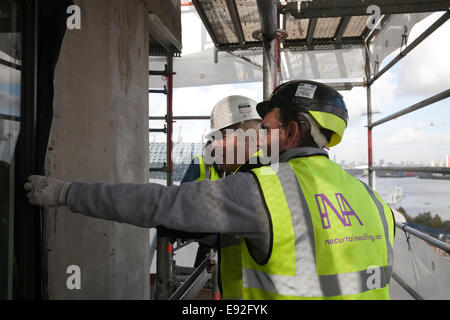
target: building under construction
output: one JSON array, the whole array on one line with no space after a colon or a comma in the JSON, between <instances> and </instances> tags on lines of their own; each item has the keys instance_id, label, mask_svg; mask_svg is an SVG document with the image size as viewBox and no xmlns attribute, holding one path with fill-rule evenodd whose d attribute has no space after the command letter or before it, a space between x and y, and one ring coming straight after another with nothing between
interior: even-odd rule
<instances>
[{"instance_id":1,"label":"building under construction","mask_svg":"<svg viewBox=\"0 0 450 320\"><path fill-rule=\"evenodd\" d=\"M450 0L321 0L299 1L249 0L35 0L0 0L0 65L1 71L0 104L0 299L195 299L205 286L215 291L214 253L198 269L179 268L173 264L173 251L182 248L187 241L149 234L148 229L75 215L66 208L48 209L33 207L28 204L23 186L29 174L42 174L70 181L117 183L148 183L151 172L158 172L171 186L174 172L173 145L173 121L208 120L208 115L199 115L193 106L189 117L173 115L173 88L234 83L263 82L263 96L266 100L277 85L287 80L310 79L325 82L338 90L350 90L354 87L366 87L367 127L369 185L379 168L373 165L372 132L377 126L450 97L449 89L377 121L372 120L372 85L402 59L450 18ZM450 245L410 227L398 214L394 272L391 299L444 299L449 297ZM183 49L182 31L189 30L191 25L182 23L183 14L201 23L200 50L187 54ZM154 160L155 166L150 168L149 132L165 134L166 157ZM413 42L408 42L408 30L425 17L438 11L442 16ZM151 116L153 94L164 95L167 102L166 116ZM80 290L67 285L74 265L82 271ZM407 169L412 172L450 174L450 168L416 167ZM164 127L149 127L149 119L164 121ZM383 60L397 49L400 53L387 63ZM151 277L151 261L156 261L157 269ZM399 168L382 167L383 172ZM380 12L369 10L374 5ZM428 266L433 260L433 270Z\"/></svg>"}]
</instances>

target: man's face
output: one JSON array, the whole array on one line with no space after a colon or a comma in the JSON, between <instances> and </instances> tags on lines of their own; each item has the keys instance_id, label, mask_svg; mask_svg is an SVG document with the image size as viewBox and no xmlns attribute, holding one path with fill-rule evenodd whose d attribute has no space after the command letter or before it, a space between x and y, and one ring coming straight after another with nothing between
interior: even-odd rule
<instances>
[{"instance_id":1,"label":"man's face","mask_svg":"<svg viewBox=\"0 0 450 320\"><path fill-rule=\"evenodd\" d=\"M237 125L221 130L220 134L213 139L212 146L215 149L216 163L224 170L233 172L241 165L247 161L251 155L257 152L258 148L258 126L260 121L252 121L250 123L246 123L246 125Z\"/></svg>"},{"instance_id":2,"label":"man's face","mask_svg":"<svg viewBox=\"0 0 450 320\"><path fill-rule=\"evenodd\" d=\"M283 126L281 121L279 109L273 109L267 113L264 118L261 125L262 132L260 142L262 150L263 149L265 156L272 157L277 157L279 152L284 151L285 149L287 134L287 132Z\"/></svg>"}]
</instances>

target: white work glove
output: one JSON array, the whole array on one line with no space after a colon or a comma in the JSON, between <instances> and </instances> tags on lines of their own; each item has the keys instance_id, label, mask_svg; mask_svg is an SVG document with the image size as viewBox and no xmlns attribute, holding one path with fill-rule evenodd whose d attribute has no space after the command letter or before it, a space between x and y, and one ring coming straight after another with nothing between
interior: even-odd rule
<instances>
[{"instance_id":1,"label":"white work glove","mask_svg":"<svg viewBox=\"0 0 450 320\"><path fill-rule=\"evenodd\" d=\"M33 205L45 207L55 207L62 206L66 205L66 195L71 183L66 182L53 178L42 176L32 175L27 178L29 182L25 183L24 187L27 192L28 190L27 196L29 199L29 203Z\"/></svg>"}]
</instances>

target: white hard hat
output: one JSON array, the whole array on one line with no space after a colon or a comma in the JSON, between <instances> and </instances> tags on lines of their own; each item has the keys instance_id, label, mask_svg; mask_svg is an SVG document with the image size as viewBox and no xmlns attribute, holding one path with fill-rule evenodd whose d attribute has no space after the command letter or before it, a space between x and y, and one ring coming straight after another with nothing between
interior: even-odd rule
<instances>
[{"instance_id":1,"label":"white hard hat","mask_svg":"<svg viewBox=\"0 0 450 320\"><path fill-rule=\"evenodd\" d=\"M237 95L233 95L225 98L218 102L212 110L210 123L211 129L207 136L210 137L214 133L220 130L236 124L251 120L261 120L261 118L257 112L256 109L257 102L247 97Z\"/></svg>"}]
</instances>

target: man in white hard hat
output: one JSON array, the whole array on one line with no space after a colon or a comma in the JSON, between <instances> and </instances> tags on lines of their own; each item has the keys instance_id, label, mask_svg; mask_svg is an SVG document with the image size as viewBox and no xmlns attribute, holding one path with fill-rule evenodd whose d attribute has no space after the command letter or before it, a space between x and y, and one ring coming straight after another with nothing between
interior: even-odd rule
<instances>
[{"instance_id":1,"label":"man in white hard hat","mask_svg":"<svg viewBox=\"0 0 450 320\"><path fill-rule=\"evenodd\" d=\"M211 156L196 155L180 183L207 180L215 181L229 174L232 174L238 171L248 170L261 165L259 159L255 154L257 149L257 139L256 135L258 131L261 119L256 110L257 102L247 97L237 95L233 95L220 100L215 106L211 114L210 127L211 129L207 135L208 142L206 148ZM209 252L211 248L216 246L217 242L217 236L210 236L199 240L199 248L197 252L194 266L198 266ZM255 155L255 162L244 166L252 155ZM245 135L241 140L236 133L238 130L242 130ZM233 154L227 159L226 154Z\"/></svg>"},{"instance_id":2,"label":"man in white hard hat","mask_svg":"<svg viewBox=\"0 0 450 320\"><path fill-rule=\"evenodd\" d=\"M211 130L206 137L212 141L210 148L205 151L205 158L208 163L208 151L212 150L212 156L222 171L233 173L258 151L258 145L257 137L259 126L262 121L256 110L256 101L242 96L234 95L225 98L218 102L214 108L211 115Z\"/></svg>"},{"instance_id":3,"label":"man in white hard hat","mask_svg":"<svg viewBox=\"0 0 450 320\"><path fill-rule=\"evenodd\" d=\"M186 172L181 182L200 181L206 179L214 181L228 174L233 173L240 167L248 161L250 157L256 153L258 149L257 142L257 134L261 119L256 110L256 101L244 96L234 95L220 100L215 106L211 114L210 126L211 128L206 137L209 140L206 146L205 156L201 155L195 156L190 166Z\"/></svg>"}]
</instances>

